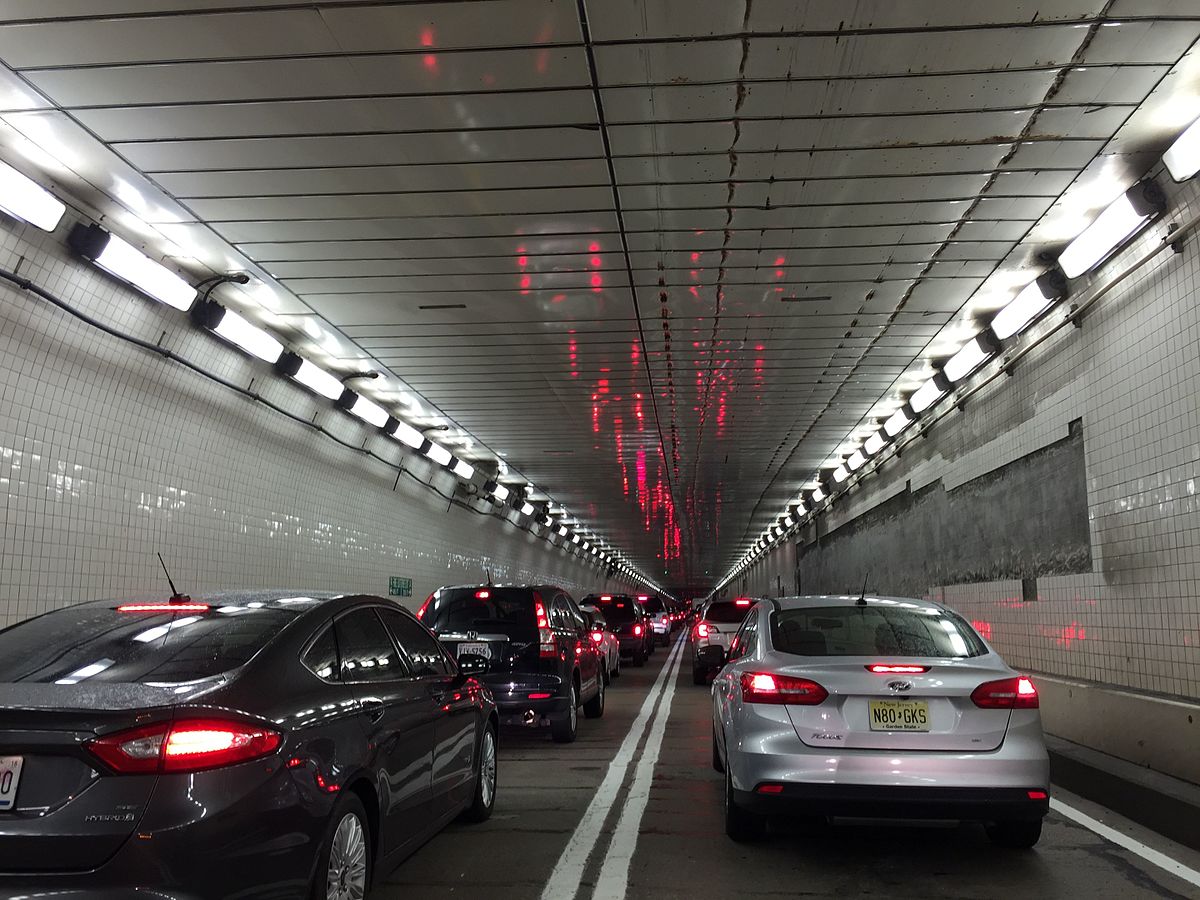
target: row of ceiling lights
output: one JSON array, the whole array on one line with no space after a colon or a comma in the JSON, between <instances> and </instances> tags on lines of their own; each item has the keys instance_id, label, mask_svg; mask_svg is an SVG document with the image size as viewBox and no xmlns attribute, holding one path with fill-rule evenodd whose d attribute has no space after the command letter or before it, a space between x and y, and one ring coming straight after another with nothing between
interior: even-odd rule
<instances>
[{"instance_id":1,"label":"row of ceiling lights","mask_svg":"<svg viewBox=\"0 0 1200 900\"><path fill-rule=\"evenodd\" d=\"M793 500L778 520L764 531L714 589L714 594L753 565L788 533L820 512L833 495L849 488L846 481L959 384L1000 353L1002 342L1021 334L1068 294L1068 281L1094 270L1166 210L1166 198L1157 183L1146 178L1127 190L1099 214L1058 256L1055 265L1035 278L992 318L991 323L946 360L940 371L924 383L851 454L817 473L810 487ZM1175 182L1187 181L1200 171L1200 122L1198 118L1175 141L1161 159Z\"/></svg>"},{"instance_id":2,"label":"row of ceiling lights","mask_svg":"<svg viewBox=\"0 0 1200 900\"><path fill-rule=\"evenodd\" d=\"M68 244L76 253L143 294L188 314L193 323L246 353L273 366L275 371L321 396L470 484L476 476L475 467L366 397L346 387L342 379L288 349L275 335L209 298L212 288L222 281L246 282L245 274L209 279L204 293L177 274L97 224L76 224L68 237ZM622 555L602 546L596 537L561 520L566 511L560 508L558 520L550 512L550 501L536 504L529 498L535 491L534 485L503 484L491 478L482 485L483 495L503 509L508 502L520 522L524 516L530 529L544 526L552 543L557 535L564 550L583 554L641 584L661 592L661 588L633 568ZM7 164L0 162L0 209L48 233L56 230L67 207L40 185Z\"/></svg>"}]
</instances>

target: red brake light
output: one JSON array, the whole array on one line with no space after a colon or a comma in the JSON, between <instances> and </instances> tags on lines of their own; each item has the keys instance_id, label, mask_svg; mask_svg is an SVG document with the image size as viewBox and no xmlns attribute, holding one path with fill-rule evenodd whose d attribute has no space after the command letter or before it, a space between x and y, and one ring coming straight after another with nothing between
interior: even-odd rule
<instances>
[{"instance_id":1,"label":"red brake light","mask_svg":"<svg viewBox=\"0 0 1200 900\"><path fill-rule=\"evenodd\" d=\"M929 671L930 667L918 665L886 664L876 664L865 666L869 671L875 674L921 674Z\"/></svg>"},{"instance_id":2,"label":"red brake light","mask_svg":"<svg viewBox=\"0 0 1200 900\"><path fill-rule=\"evenodd\" d=\"M643 628L640 624L636 624L633 629L634 635L639 636L643 634Z\"/></svg>"},{"instance_id":3,"label":"red brake light","mask_svg":"<svg viewBox=\"0 0 1200 900\"><path fill-rule=\"evenodd\" d=\"M434 594L430 594L423 603L416 613L417 618L422 620L426 613L430 604L434 598Z\"/></svg>"},{"instance_id":4,"label":"red brake light","mask_svg":"<svg viewBox=\"0 0 1200 900\"><path fill-rule=\"evenodd\" d=\"M613 597L609 596L605 595L600 598L602 602L611 602L612 598Z\"/></svg>"},{"instance_id":5,"label":"red brake light","mask_svg":"<svg viewBox=\"0 0 1200 900\"><path fill-rule=\"evenodd\" d=\"M697 623L696 630L697 636L703 638L707 638L710 632L710 628L708 624L704 622Z\"/></svg>"},{"instance_id":6,"label":"red brake light","mask_svg":"<svg viewBox=\"0 0 1200 900\"><path fill-rule=\"evenodd\" d=\"M207 719L159 723L123 731L87 742L88 749L111 768L121 774L192 772L236 764L269 755L279 747L282 739L278 732L256 725L225 720Z\"/></svg>"},{"instance_id":7,"label":"red brake light","mask_svg":"<svg viewBox=\"0 0 1200 900\"><path fill-rule=\"evenodd\" d=\"M531 693L528 695L528 699L535 700L545 699L549 699L553 695L551 693L539 692Z\"/></svg>"},{"instance_id":8,"label":"red brake light","mask_svg":"<svg viewBox=\"0 0 1200 900\"><path fill-rule=\"evenodd\" d=\"M118 612L127 613L142 613L207 612L210 608L209 604L199 603L142 603L138 604L127 604L116 607Z\"/></svg>"},{"instance_id":9,"label":"red brake light","mask_svg":"<svg viewBox=\"0 0 1200 900\"><path fill-rule=\"evenodd\" d=\"M780 784L765 783L759 785L756 789L756 794L777 795L783 793L784 786Z\"/></svg>"},{"instance_id":10,"label":"red brake light","mask_svg":"<svg viewBox=\"0 0 1200 900\"><path fill-rule=\"evenodd\" d=\"M819 684L808 679L774 674L746 672L741 675L742 698L744 702L790 705L820 705L828 696L828 692Z\"/></svg>"},{"instance_id":11,"label":"red brake light","mask_svg":"<svg viewBox=\"0 0 1200 900\"><path fill-rule=\"evenodd\" d=\"M1048 800L1048 794L1046 791L1036 790L1030 790L1027 793L1029 800Z\"/></svg>"},{"instance_id":12,"label":"red brake light","mask_svg":"<svg viewBox=\"0 0 1200 900\"><path fill-rule=\"evenodd\" d=\"M592 641L598 644L603 642L604 637L603 632L599 631L593 631L590 636Z\"/></svg>"},{"instance_id":13,"label":"red brake light","mask_svg":"<svg viewBox=\"0 0 1200 900\"><path fill-rule=\"evenodd\" d=\"M644 602L648 600L649 599L648 595L638 595L637 597L638 601Z\"/></svg>"},{"instance_id":14,"label":"red brake light","mask_svg":"<svg viewBox=\"0 0 1200 900\"><path fill-rule=\"evenodd\" d=\"M1032 681L1025 675L983 683L972 692L971 698L977 707L989 709L1039 709L1039 699L1037 690Z\"/></svg>"},{"instance_id":15,"label":"red brake light","mask_svg":"<svg viewBox=\"0 0 1200 900\"><path fill-rule=\"evenodd\" d=\"M489 599L491 593L487 590L480 590L475 592L475 597L478 599Z\"/></svg>"},{"instance_id":16,"label":"red brake light","mask_svg":"<svg viewBox=\"0 0 1200 900\"><path fill-rule=\"evenodd\" d=\"M741 599L735 599L735 605L741 607L747 607L751 605L752 601L750 599Z\"/></svg>"},{"instance_id":17,"label":"red brake light","mask_svg":"<svg viewBox=\"0 0 1200 900\"><path fill-rule=\"evenodd\" d=\"M554 631L549 625L547 613L540 596L535 593L535 612L539 637L539 658L555 658L558 654L557 644Z\"/></svg>"}]
</instances>

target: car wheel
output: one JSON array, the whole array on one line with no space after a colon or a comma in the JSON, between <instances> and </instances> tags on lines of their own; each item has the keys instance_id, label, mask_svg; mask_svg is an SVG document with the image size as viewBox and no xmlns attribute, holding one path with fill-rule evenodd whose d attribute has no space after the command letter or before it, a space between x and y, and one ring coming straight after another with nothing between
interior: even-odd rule
<instances>
[{"instance_id":1,"label":"car wheel","mask_svg":"<svg viewBox=\"0 0 1200 900\"><path fill-rule=\"evenodd\" d=\"M586 717L590 719L596 719L602 717L604 712L605 698L605 680L602 678L597 681L597 692L593 698L584 704L584 712Z\"/></svg>"},{"instance_id":2,"label":"car wheel","mask_svg":"<svg viewBox=\"0 0 1200 900\"><path fill-rule=\"evenodd\" d=\"M716 733L716 727L714 723L713 729L712 744L712 767L717 773L725 773L725 767L720 756Z\"/></svg>"},{"instance_id":3,"label":"car wheel","mask_svg":"<svg viewBox=\"0 0 1200 900\"><path fill-rule=\"evenodd\" d=\"M608 669L607 664L601 664L601 679L604 685L608 686L611 682L611 677Z\"/></svg>"},{"instance_id":4,"label":"car wheel","mask_svg":"<svg viewBox=\"0 0 1200 900\"><path fill-rule=\"evenodd\" d=\"M989 822L985 826L986 833L993 843L1002 847L1014 849L1028 849L1033 847L1040 839L1042 828L1042 819Z\"/></svg>"},{"instance_id":5,"label":"car wheel","mask_svg":"<svg viewBox=\"0 0 1200 900\"><path fill-rule=\"evenodd\" d=\"M692 667L692 671L693 683L699 686L703 686L707 684L707 672L705 668L694 663Z\"/></svg>"},{"instance_id":6,"label":"car wheel","mask_svg":"<svg viewBox=\"0 0 1200 900\"><path fill-rule=\"evenodd\" d=\"M636 667L644 667L646 660L644 652L640 649L639 649L634 652L632 659L633 665Z\"/></svg>"},{"instance_id":7,"label":"car wheel","mask_svg":"<svg viewBox=\"0 0 1200 900\"><path fill-rule=\"evenodd\" d=\"M479 760L476 783L472 804L464 811L463 820L477 823L485 821L491 816L495 801L497 782L497 744L495 728L488 722L479 745Z\"/></svg>"},{"instance_id":8,"label":"car wheel","mask_svg":"<svg viewBox=\"0 0 1200 900\"><path fill-rule=\"evenodd\" d=\"M620 659L619 654L614 663L614 667L611 672L610 678L616 678L620 677L621 671Z\"/></svg>"},{"instance_id":9,"label":"car wheel","mask_svg":"<svg viewBox=\"0 0 1200 900\"><path fill-rule=\"evenodd\" d=\"M312 897L316 900L364 900L370 879L371 847L365 809L356 794L348 792L341 796L330 818L330 826L318 858L318 863Z\"/></svg>"},{"instance_id":10,"label":"car wheel","mask_svg":"<svg viewBox=\"0 0 1200 900\"><path fill-rule=\"evenodd\" d=\"M553 740L558 743L569 743L574 741L577 735L579 695L577 685L573 682L571 688L569 708L551 719L551 732Z\"/></svg>"},{"instance_id":11,"label":"car wheel","mask_svg":"<svg viewBox=\"0 0 1200 900\"><path fill-rule=\"evenodd\" d=\"M739 843L746 843L759 840L766 834L766 822L765 818L739 807L736 803L734 797L731 774L726 765L725 778L725 830L728 837Z\"/></svg>"}]
</instances>

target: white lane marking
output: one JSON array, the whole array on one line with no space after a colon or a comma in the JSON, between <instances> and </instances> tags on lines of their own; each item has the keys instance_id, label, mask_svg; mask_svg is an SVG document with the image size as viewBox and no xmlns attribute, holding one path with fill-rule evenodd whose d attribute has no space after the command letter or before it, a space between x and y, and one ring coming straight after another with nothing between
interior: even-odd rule
<instances>
[{"instance_id":1,"label":"white lane marking","mask_svg":"<svg viewBox=\"0 0 1200 900\"><path fill-rule=\"evenodd\" d=\"M1051 799L1050 808L1057 813L1082 825L1109 841L1141 857L1161 869L1195 886L1200 887L1200 872L1112 828L1057 799Z\"/></svg>"},{"instance_id":2,"label":"white lane marking","mask_svg":"<svg viewBox=\"0 0 1200 900\"><path fill-rule=\"evenodd\" d=\"M610 763L606 774L584 814L563 851L541 895L541 900L573 900L578 892L587 862L600 836L600 830L616 799L651 714L667 680L668 673L676 659L682 658L683 640L678 640L665 661L619 749Z\"/></svg>"},{"instance_id":3,"label":"white lane marking","mask_svg":"<svg viewBox=\"0 0 1200 900\"><path fill-rule=\"evenodd\" d=\"M665 694L659 706L641 757L637 765L634 778L615 830L593 894L593 900L625 900L631 866L636 848L642 819L649 799L654 769L659 757L675 691L676 681L682 658L680 653L672 662Z\"/></svg>"}]
</instances>

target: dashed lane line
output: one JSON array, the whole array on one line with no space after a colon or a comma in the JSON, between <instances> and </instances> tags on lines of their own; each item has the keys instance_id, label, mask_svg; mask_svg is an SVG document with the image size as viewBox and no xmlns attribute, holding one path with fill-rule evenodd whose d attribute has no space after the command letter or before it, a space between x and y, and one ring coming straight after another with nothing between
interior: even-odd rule
<instances>
[{"instance_id":1,"label":"dashed lane line","mask_svg":"<svg viewBox=\"0 0 1200 900\"><path fill-rule=\"evenodd\" d=\"M681 657L685 641L676 642L650 689L624 740L609 765L608 770L583 816L573 832L541 894L541 900L573 900L578 892L587 863L600 837L601 827L612 809L653 711L668 682L669 673L678 668L675 664Z\"/></svg>"}]
</instances>

